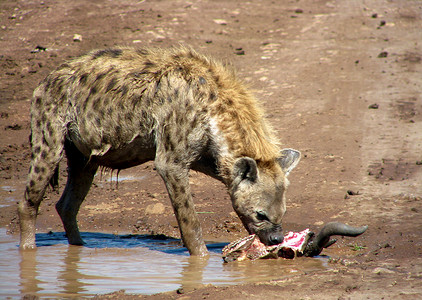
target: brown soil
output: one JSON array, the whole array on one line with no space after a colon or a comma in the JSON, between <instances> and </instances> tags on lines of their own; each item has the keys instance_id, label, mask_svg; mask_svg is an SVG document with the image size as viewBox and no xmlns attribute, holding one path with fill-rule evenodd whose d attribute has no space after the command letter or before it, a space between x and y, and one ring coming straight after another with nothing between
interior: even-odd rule
<instances>
[{"instance_id":1,"label":"brown soil","mask_svg":"<svg viewBox=\"0 0 422 300\"><path fill-rule=\"evenodd\" d=\"M305 273L269 282L227 287L206 287L192 291L183 291L151 296L134 296L118 292L97 298L150 298L217 299L238 298L349 299L375 298L414 299L422 296L422 97L421 1L326 1L322 0L276 1L133 1L22 1L2 0L0 6L0 204L11 204L0 209L0 226L7 226L11 234L17 234L16 201L22 198L30 156L28 139L30 96L38 82L63 61L92 49L116 45L163 46L186 44L233 64L242 78L251 85L267 110L269 119L276 129L283 145L301 150L303 158L297 169L291 174L284 228L289 230L316 229L326 222L335 220L355 225L369 224L368 232L356 239L342 239L327 252L333 259L332 268L326 271ZM133 176L134 180L110 181L111 175L106 172L98 177L79 214L81 231L157 233L178 237L178 228L163 184L150 163L120 173L118 177ZM201 174L192 174L193 195L208 240L230 241L247 234L234 213L223 185ZM49 190L41 207L37 225L39 232L64 230L54 208L59 195ZM66 166L63 161L60 185L64 187Z\"/></svg>"}]
</instances>

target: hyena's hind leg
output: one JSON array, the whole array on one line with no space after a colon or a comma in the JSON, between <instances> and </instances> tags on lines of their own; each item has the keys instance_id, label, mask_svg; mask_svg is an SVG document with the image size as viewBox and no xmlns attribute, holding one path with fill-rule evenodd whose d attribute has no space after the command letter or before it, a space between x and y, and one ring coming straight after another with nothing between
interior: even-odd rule
<instances>
[{"instance_id":1,"label":"hyena's hind leg","mask_svg":"<svg viewBox=\"0 0 422 300\"><path fill-rule=\"evenodd\" d=\"M36 220L39 207L46 189L51 179L54 175L63 154L63 144L64 138L60 131L51 130L48 134L33 128L31 145L32 149L32 155L28 177L24 197L19 203L18 208L18 213L20 221L20 234L21 238L20 247L23 249L31 249L36 247L35 242Z\"/></svg>"},{"instance_id":2,"label":"hyena's hind leg","mask_svg":"<svg viewBox=\"0 0 422 300\"><path fill-rule=\"evenodd\" d=\"M78 227L76 218L81 204L85 198L91 186L95 174L98 168L97 164L87 159L75 146L72 142L65 140L65 149L68 165L68 177L65 189L59 201L56 205L56 209L62 220L69 244L76 245L82 245L83 243Z\"/></svg>"}]
</instances>

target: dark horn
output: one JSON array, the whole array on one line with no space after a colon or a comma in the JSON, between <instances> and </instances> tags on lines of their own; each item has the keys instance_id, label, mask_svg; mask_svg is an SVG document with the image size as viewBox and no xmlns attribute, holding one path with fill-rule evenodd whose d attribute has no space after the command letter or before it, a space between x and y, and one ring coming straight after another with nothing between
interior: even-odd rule
<instances>
[{"instance_id":1,"label":"dark horn","mask_svg":"<svg viewBox=\"0 0 422 300\"><path fill-rule=\"evenodd\" d=\"M348 236L355 237L360 235L367 230L368 226L355 227L347 225L342 223L336 222L331 222L326 224L318 234L313 238L311 240L307 245L304 251L304 256L314 256L318 255L322 252L323 248L326 248L330 246L335 243L335 239L330 241L330 237L334 235Z\"/></svg>"},{"instance_id":2,"label":"dark horn","mask_svg":"<svg viewBox=\"0 0 422 300\"><path fill-rule=\"evenodd\" d=\"M336 222L330 222L325 225L317 236L317 238L319 237L322 239L335 235L348 236L355 237L360 235L366 231L368 227L368 226L355 227L347 225L342 223Z\"/></svg>"}]
</instances>

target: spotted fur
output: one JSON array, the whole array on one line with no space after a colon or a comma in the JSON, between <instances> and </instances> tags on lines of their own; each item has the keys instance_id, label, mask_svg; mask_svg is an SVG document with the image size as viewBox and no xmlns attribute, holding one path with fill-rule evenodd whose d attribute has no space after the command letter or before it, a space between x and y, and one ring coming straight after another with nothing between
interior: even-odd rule
<instances>
[{"instance_id":1,"label":"spotted fur","mask_svg":"<svg viewBox=\"0 0 422 300\"><path fill-rule=\"evenodd\" d=\"M282 156L271 129L265 120L256 100L231 70L222 64L185 47L165 49L117 47L108 49L96 50L61 65L41 82L34 92L31 110L31 135L32 157L24 199L20 202L19 209L21 229L21 248L35 248L35 219L43 194L65 151L68 161L68 183L56 207L61 216L70 244L82 244L76 221L77 212L91 185L94 176L99 166L121 170L154 159L157 170L165 182L179 225L183 241L192 254L206 253L200 226L191 197L188 175L190 169L199 170L222 181L227 185L235 209L250 232L273 232L272 228L278 228L285 208L284 193L287 183L285 176L287 169L279 160L293 155ZM252 216L256 209L267 211L267 225ZM240 186L245 179L250 180L248 189ZM294 166L298 159L296 151L296 159L286 167Z\"/></svg>"}]
</instances>

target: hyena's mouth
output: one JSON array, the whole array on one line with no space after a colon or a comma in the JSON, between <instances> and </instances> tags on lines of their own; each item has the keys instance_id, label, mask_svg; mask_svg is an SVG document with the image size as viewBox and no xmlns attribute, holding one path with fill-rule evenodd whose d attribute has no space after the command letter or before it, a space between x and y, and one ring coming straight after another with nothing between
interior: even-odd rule
<instances>
[{"instance_id":1,"label":"hyena's mouth","mask_svg":"<svg viewBox=\"0 0 422 300\"><path fill-rule=\"evenodd\" d=\"M259 230L252 232L257 235L262 243L268 246L275 245L277 245L283 242L284 238L284 237L281 225L274 225L269 229Z\"/></svg>"}]
</instances>

